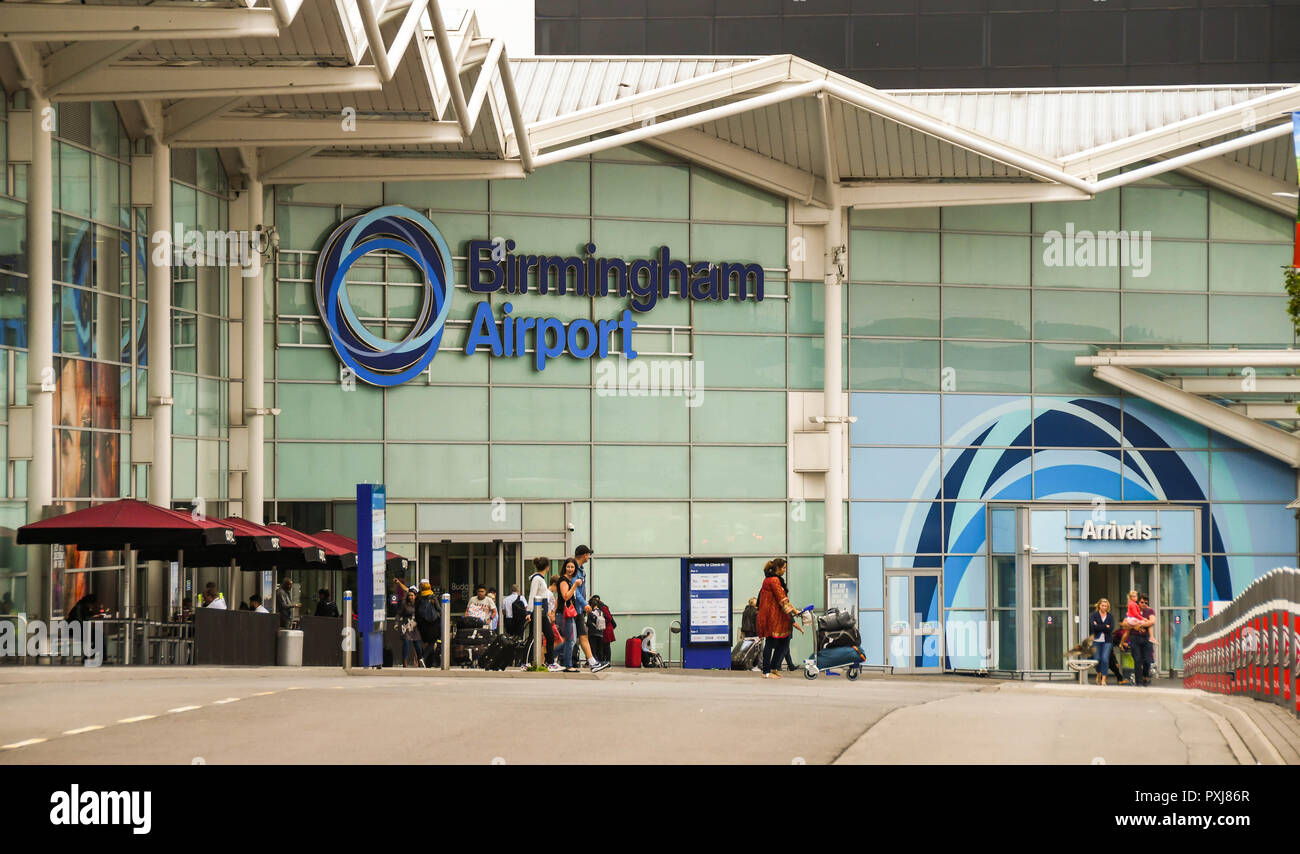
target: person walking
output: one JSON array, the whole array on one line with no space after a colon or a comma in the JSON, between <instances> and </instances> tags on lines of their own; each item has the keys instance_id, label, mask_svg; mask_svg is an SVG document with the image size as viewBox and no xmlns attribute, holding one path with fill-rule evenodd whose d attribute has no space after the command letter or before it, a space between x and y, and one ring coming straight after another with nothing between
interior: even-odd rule
<instances>
[{"instance_id":1,"label":"person walking","mask_svg":"<svg viewBox=\"0 0 1300 854\"><path fill-rule=\"evenodd\" d=\"M574 664L574 649L577 642L577 631L576 627L578 614L576 594L578 587L576 575L578 568L575 559L567 558L563 570L558 582L556 608L560 634L562 641L559 660L564 672L581 672Z\"/></svg>"},{"instance_id":2,"label":"person walking","mask_svg":"<svg viewBox=\"0 0 1300 854\"><path fill-rule=\"evenodd\" d=\"M1090 631L1096 663L1096 684L1102 686L1106 685L1106 673L1110 663L1115 627L1115 618L1110 613L1110 602L1105 598L1100 598L1090 617Z\"/></svg>"},{"instance_id":3,"label":"person walking","mask_svg":"<svg viewBox=\"0 0 1300 854\"><path fill-rule=\"evenodd\" d=\"M788 671L794 671L796 668L791 656L790 645L787 644L784 657L784 663ZM788 580L784 571L778 578L785 593L788 597L789 587ZM774 560L776 560L784 570L786 566L786 561L780 557ZM792 624L796 622L798 618L796 614L791 616Z\"/></svg>"},{"instance_id":4,"label":"person walking","mask_svg":"<svg viewBox=\"0 0 1300 854\"><path fill-rule=\"evenodd\" d=\"M533 557L534 573L529 577L528 586L529 590L527 604L528 612L525 622L527 633L532 631L533 603L541 601L542 637L545 651L543 660L549 664L553 659L553 638L554 630L550 615L551 610L550 601L549 579L546 574L550 567L549 559L542 556Z\"/></svg>"},{"instance_id":5,"label":"person walking","mask_svg":"<svg viewBox=\"0 0 1300 854\"><path fill-rule=\"evenodd\" d=\"M318 590L318 598L314 616L321 617L329 617L336 618L340 616L338 609L333 601L327 588L322 588Z\"/></svg>"},{"instance_id":6,"label":"person walking","mask_svg":"<svg viewBox=\"0 0 1300 854\"><path fill-rule=\"evenodd\" d=\"M574 560L576 568L575 583L575 598L577 613L574 624L578 644L587 660L587 665L593 673L605 669L609 664L598 661L592 652L588 631L587 619L593 610L587 599L586 579L584 566L594 554L588 545L579 545L575 551Z\"/></svg>"},{"instance_id":7,"label":"person walking","mask_svg":"<svg viewBox=\"0 0 1300 854\"><path fill-rule=\"evenodd\" d=\"M742 614L740 633L741 638L749 638L758 636L757 622L757 599L751 597L748 602Z\"/></svg>"},{"instance_id":8,"label":"person walking","mask_svg":"<svg viewBox=\"0 0 1300 854\"><path fill-rule=\"evenodd\" d=\"M604 654L600 661L607 665L611 662L613 645L616 639L615 630L617 625L607 604L600 600L599 608L605 619L605 624L602 635L602 650ZM594 600L600 597L593 597Z\"/></svg>"},{"instance_id":9,"label":"person walking","mask_svg":"<svg viewBox=\"0 0 1300 854\"><path fill-rule=\"evenodd\" d=\"M779 579L786 571L785 561L779 558L767 562L764 568L765 577L757 600L757 633L766 639L762 655L762 666L763 678L780 678L779 667L782 658L788 651L793 627L803 631L802 627L792 620L796 611ZM777 666L778 673L772 671L773 661Z\"/></svg>"},{"instance_id":10,"label":"person walking","mask_svg":"<svg viewBox=\"0 0 1300 854\"><path fill-rule=\"evenodd\" d=\"M594 656L599 663L603 664L609 662L611 657L611 646L613 639L613 618L608 608L597 594L588 600L592 610L588 620L588 634Z\"/></svg>"},{"instance_id":11,"label":"person walking","mask_svg":"<svg viewBox=\"0 0 1300 854\"><path fill-rule=\"evenodd\" d=\"M284 577L276 592L276 609L279 619L279 628L288 629L292 626L294 605L292 601L291 594L293 583L289 577Z\"/></svg>"},{"instance_id":12,"label":"person walking","mask_svg":"<svg viewBox=\"0 0 1300 854\"><path fill-rule=\"evenodd\" d=\"M1130 629L1129 642L1133 655L1136 685L1141 687L1150 685L1152 677L1150 670L1154 660L1151 631L1155 624L1155 611L1149 607L1148 597L1141 593L1138 598L1138 604L1141 621Z\"/></svg>"},{"instance_id":13,"label":"person walking","mask_svg":"<svg viewBox=\"0 0 1300 854\"><path fill-rule=\"evenodd\" d=\"M421 633L416 618L417 592L414 588L407 588L403 597L397 608L396 617L396 626L402 642L402 667L424 667L424 653ZM415 664L411 663L411 651L415 652Z\"/></svg>"}]
</instances>

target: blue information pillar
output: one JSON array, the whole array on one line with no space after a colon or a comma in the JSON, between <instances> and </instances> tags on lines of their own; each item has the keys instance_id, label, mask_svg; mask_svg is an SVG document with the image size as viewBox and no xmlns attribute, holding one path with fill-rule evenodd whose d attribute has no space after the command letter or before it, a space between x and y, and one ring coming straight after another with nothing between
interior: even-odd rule
<instances>
[{"instance_id":1,"label":"blue information pillar","mask_svg":"<svg viewBox=\"0 0 1300 854\"><path fill-rule=\"evenodd\" d=\"M731 661L732 613L731 603L732 563L731 558L682 558L681 563L681 607L683 668L700 669L729 669Z\"/></svg>"},{"instance_id":2,"label":"blue information pillar","mask_svg":"<svg viewBox=\"0 0 1300 854\"><path fill-rule=\"evenodd\" d=\"M381 667L383 660L383 623L386 611L386 512L385 489L383 485L357 484L357 532L358 554L356 603L358 619L358 629L361 635L361 666L366 667Z\"/></svg>"}]
</instances>

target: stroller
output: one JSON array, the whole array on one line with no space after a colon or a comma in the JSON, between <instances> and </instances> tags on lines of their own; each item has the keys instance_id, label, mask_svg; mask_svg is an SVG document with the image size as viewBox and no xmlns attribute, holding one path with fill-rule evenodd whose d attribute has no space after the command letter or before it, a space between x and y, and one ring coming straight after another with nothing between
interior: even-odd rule
<instances>
[{"instance_id":1,"label":"stroller","mask_svg":"<svg viewBox=\"0 0 1300 854\"><path fill-rule=\"evenodd\" d=\"M668 668L661 655L657 653L655 646L655 630L651 627L646 627L640 635L642 649L641 668Z\"/></svg>"},{"instance_id":2,"label":"stroller","mask_svg":"<svg viewBox=\"0 0 1300 854\"><path fill-rule=\"evenodd\" d=\"M852 612L830 609L817 618L814 655L804 661L805 678L814 679L823 671L836 676L833 668L843 668L845 677L855 681L861 674L861 665L867 659L860 647L861 641L856 619ZM813 606L809 606L802 611L804 624L810 624L813 619Z\"/></svg>"}]
</instances>

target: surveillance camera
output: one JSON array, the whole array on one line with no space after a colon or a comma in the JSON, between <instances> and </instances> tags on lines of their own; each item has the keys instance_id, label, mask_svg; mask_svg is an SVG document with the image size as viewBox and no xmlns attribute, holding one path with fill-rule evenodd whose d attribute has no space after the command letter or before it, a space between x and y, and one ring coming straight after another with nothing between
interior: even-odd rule
<instances>
[{"instance_id":1,"label":"surveillance camera","mask_svg":"<svg viewBox=\"0 0 1300 854\"><path fill-rule=\"evenodd\" d=\"M569 522L567 526L569 532L571 533L576 530L576 526L573 522Z\"/></svg>"}]
</instances>

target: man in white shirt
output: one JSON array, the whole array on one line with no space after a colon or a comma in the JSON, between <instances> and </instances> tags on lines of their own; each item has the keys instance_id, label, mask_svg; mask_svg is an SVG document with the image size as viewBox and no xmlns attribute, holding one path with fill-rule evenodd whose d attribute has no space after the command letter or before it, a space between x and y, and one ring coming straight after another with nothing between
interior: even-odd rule
<instances>
[{"instance_id":1,"label":"man in white shirt","mask_svg":"<svg viewBox=\"0 0 1300 854\"><path fill-rule=\"evenodd\" d=\"M207 600L205 607L210 609L223 610L227 610L227 605L221 593L213 588L205 592L205 597Z\"/></svg>"},{"instance_id":2,"label":"man in white shirt","mask_svg":"<svg viewBox=\"0 0 1300 854\"><path fill-rule=\"evenodd\" d=\"M482 620L484 626L490 626L497 613L496 603L488 596L485 585L477 585L475 592L475 596L470 598L465 611L465 616L472 617L477 617Z\"/></svg>"},{"instance_id":3,"label":"man in white shirt","mask_svg":"<svg viewBox=\"0 0 1300 854\"><path fill-rule=\"evenodd\" d=\"M250 610L257 613L270 613L263 605L261 596L255 593L250 596L249 600Z\"/></svg>"}]
</instances>

